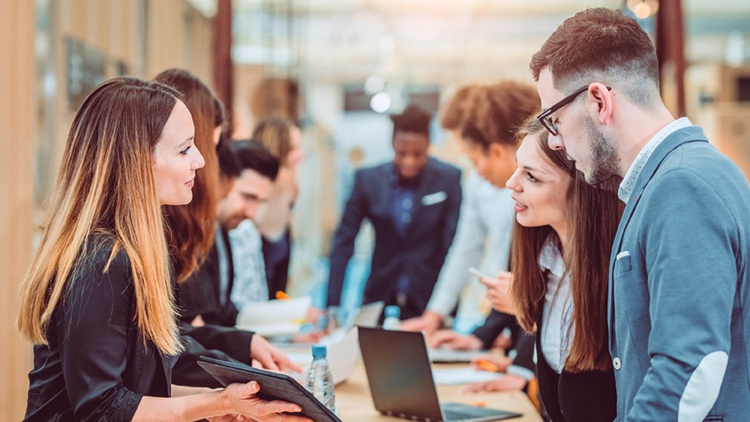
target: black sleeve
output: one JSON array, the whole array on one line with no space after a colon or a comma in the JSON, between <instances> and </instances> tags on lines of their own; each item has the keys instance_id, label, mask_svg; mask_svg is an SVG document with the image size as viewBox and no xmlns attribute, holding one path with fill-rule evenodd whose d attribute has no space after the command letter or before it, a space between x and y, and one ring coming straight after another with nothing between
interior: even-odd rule
<instances>
[{"instance_id":1,"label":"black sleeve","mask_svg":"<svg viewBox=\"0 0 750 422\"><path fill-rule=\"evenodd\" d=\"M222 352L229 356L233 359L250 365L250 349L252 338L255 333L231 327L218 326L209 324L199 327L194 327L186 324L182 326L183 336L192 338L206 349L214 349Z\"/></svg>"},{"instance_id":2,"label":"black sleeve","mask_svg":"<svg viewBox=\"0 0 750 422\"><path fill-rule=\"evenodd\" d=\"M218 283L218 267L215 247L212 247L207 258L201 266L183 282L177 284L177 301L180 311L180 319L185 322L191 322L196 316L214 312L219 308L219 299L217 295L216 283Z\"/></svg>"},{"instance_id":3,"label":"black sleeve","mask_svg":"<svg viewBox=\"0 0 750 422\"><path fill-rule=\"evenodd\" d=\"M513 365L522 367L536 373L536 366L533 360L535 341L535 335L527 333L520 328L518 336L514 336L514 344L513 348L517 351L513 361Z\"/></svg>"},{"instance_id":4,"label":"black sleeve","mask_svg":"<svg viewBox=\"0 0 750 422\"><path fill-rule=\"evenodd\" d=\"M222 386L218 381L201 367L197 363L200 356L205 356L225 361L237 361L222 351L211 349L207 349L190 336L183 336L183 343L186 349L180 355L172 369L172 383L176 385L215 388L221 388ZM248 358L241 362L248 364Z\"/></svg>"},{"instance_id":5,"label":"black sleeve","mask_svg":"<svg viewBox=\"0 0 750 422\"><path fill-rule=\"evenodd\" d=\"M501 334L506 327L511 327L515 324L517 324L515 316L499 312L493 309L485 320L484 324L475 329L472 334L478 338L483 342L483 349L489 349L491 348L497 336Z\"/></svg>"},{"instance_id":6,"label":"black sleeve","mask_svg":"<svg viewBox=\"0 0 750 422\"><path fill-rule=\"evenodd\" d=\"M131 420L143 396L126 388L123 384L123 375L128 363L128 346L129 330L137 330L133 322L135 297L129 260L126 254L121 250L105 272L109 254L107 250L101 250L91 255L84 255L67 284L68 291L57 308L57 334L60 345L60 355L68 399L76 419L83 421L116 420ZM140 335L134 332L129 335Z\"/></svg>"}]
</instances>

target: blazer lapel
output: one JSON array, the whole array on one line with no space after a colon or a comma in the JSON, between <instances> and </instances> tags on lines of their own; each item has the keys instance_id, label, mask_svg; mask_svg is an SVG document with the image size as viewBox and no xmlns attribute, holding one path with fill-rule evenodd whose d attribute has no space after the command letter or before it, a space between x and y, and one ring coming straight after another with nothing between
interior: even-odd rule
<instances>
[{"instance_id":1,"label":"blazer lapel","mask_svg":"<svg viewBox=\"0 0 750 422\"><path fill-rule=\"evenodd\" d=\"M613 278L616 259L621 250L624 232L631 219L644 190L664 160L670 153L683 144L693 142L709 142L700 127L691 126L674 132L665 139L656 149L646 163L639 176L621 217L611 251L609 271L608 294L608 310L610 351L614 346L614 309Z\"/></svg>"}]
</instances>

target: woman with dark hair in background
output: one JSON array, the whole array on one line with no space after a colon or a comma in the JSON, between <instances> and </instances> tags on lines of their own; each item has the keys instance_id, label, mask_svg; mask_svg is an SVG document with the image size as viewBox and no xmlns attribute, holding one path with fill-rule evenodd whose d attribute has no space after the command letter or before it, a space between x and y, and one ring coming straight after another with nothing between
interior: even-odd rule
<instances>
[{"instance_id":1,"label":"woman with dark hair in background","mask_svg":"<svg viewBox=\"0 0 750 422\"><path fill-rule=\"evenodd\" d=\"M217 387L218 383L196 364L200 355L207 355L225 360L233 359L250 365L255 358L265 368L278 369L277 363L285 365L289 362L282 353L273 347L263 338L251 332L233 328L234 320L227 324L205 324L202 316L222 307L216 288L218 284L217 275L206 269L206 260L215 255L218 229L216 224L218 202L230 189L233 181L220 180L219 163L216 150L223 123L223 108L220 102L206 85L190 72L180 69L169 69L156 76L155 80L173 86L183 94L184 101L191 113L195 128L195 144L202 151L207 164L203 170L196 175L196 186L192 202L186 205L165 207L166 220L169 228L170 251L178 279L180 314L183 324L183 333L186 337L186 352L181 355L174 368L174 378L185 385Z\"/></svg>"}]
</instances>

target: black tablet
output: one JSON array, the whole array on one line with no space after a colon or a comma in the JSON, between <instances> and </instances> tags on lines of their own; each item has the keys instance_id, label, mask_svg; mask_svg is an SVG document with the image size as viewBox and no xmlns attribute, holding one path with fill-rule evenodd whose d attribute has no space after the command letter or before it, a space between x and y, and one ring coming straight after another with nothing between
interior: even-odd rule
<instances>
[{"instance_id":1,"label":"black tablet","mask_svg":"<svg viewBox=\"0 0 750 422\"><path fill-rule=\"evenodd\" d=\"M200 356L198 364L224 386L234 383L244 383L257 380L261 387L257 396L265 400L281 400L299 404L302 408L301 414L317 422L343 422L337 416L318 400L304 387L291 377L285 374L273 372L255 368L239 363L219 360L204 356Z\"/></svg>"}]
</instances>

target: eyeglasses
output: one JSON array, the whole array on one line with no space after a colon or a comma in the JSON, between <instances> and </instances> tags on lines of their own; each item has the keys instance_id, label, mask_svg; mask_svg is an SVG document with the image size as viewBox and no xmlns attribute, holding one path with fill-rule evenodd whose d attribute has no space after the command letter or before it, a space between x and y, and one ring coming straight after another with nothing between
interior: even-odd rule
<instances>
[{"instance_id":1,"label":"eyeglasses","mask_svg":"<svg viewBox=\"0 0 750 422\"><path fill-rule=\"evenodd\" d=\"M558 132L557 126L550 116L553 113L570 103L580 94L588 90L589 86L587 85L567 96L538 115L537 119L553 136L557 136ZM608 91L612 89L611 87L607 87Z\"/></svg>"}]
</instances>

